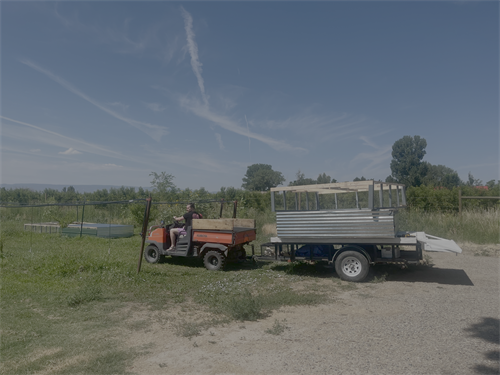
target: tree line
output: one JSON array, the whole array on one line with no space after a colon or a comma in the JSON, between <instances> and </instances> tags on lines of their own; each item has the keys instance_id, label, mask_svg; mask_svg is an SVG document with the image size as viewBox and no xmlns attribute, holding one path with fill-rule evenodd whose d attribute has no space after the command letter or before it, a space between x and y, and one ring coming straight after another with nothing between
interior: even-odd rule
<instances>
[{"instance_id":1,"label":"tree line","mask_svg":"<svg viewBox=\"0 0 500 375\"><path fill-rule=\"evenodd\" d=\"M203 187L196 190L178 188L174 183L174 176L165 172L150 172L152 189L125 187L104 189L83 193L77 192L73 186L65 187L61 191L48 188L42 191L35 191L24 188L7 189L3 187L0 190L0 203L36 204L93 201L103 202L142 199L152 196L154 201L170 202L198 200L238 200L248 207L263 210L269 207L270 197L266 192L286 181L282 173L274 170L270 164L253 164L247 167L241 188L229 187L221 187L217 193L209 192ZM395 142L392 147L391 174L384 180L388 182L401 183L407 186L408 205L425 209L453 207L458 207L458 188L463 189L463 195L475 195L500 196L499 181L491 180L484 185L469 172L467 181L462 181L455 170L443 165L433 165L423 160L427 143L425 139L418 136L405 136ZM299 169L294 180L289 182L289 186L330 183L338 181L325 173L320 173L317 178L306 177ZM491 202L474 202L474 204L486 206L497 205L497 201ZM354 178L354 182L368 179L362 176Z\"/></svg>"}]
</instances>

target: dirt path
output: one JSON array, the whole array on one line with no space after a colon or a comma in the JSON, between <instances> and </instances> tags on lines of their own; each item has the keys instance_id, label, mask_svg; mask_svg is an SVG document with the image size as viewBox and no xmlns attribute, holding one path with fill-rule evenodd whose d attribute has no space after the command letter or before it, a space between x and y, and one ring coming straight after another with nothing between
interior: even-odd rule
<instances>
[{"instance_id":1,"label":"dirt path","mask_svg":"<svg viewBox=\"0 0 500 375\"><path fill-rule=\"evenodd\" d=\"M354 284L351 289L338 292L332 303L327 305L283 308L268 318L257 322L232 323L223 327L217 326L191 339L175 336L176 319L156 323L142 331L135 330L126 344L131 348L144 350L144 354L136 359L129 371L138 374L396 374L499 374L499 257L473 256L467 249L463 255L431 254L435 267L394 275L387 282ZM323 279L324 288L333 287L335 279ZM274 327L275 331L285 327L284 332L278 335L266 333Z\"/></svg>"}]
</instances>

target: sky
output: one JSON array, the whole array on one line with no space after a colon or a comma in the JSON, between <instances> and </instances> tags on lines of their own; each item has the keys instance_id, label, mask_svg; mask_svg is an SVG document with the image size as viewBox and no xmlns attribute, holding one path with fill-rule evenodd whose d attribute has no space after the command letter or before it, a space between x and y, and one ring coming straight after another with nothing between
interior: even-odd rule
<instances>
[{"instance_id":1,"label":"sky","mask_svg":"<svg viewBox=\"0 0 500 375\"><path fill-rule=\"evenodd\" d=\"M1 28L1 184L32 183L76 185L87 184L150 186L151 172L172 174L177 187L217 191L223 186L240 187L248 166L258 163L268 164L285 176L285 185L296 179L298 170L313 179L323 172L341 182L363 176L383 181L390 173L391 150L394 142L406 135L424 137L427 142L425 161L454 169L464 181L469 173L485 182L499 178L499 2L491 1L390 2L386 1L274 2L180 2L160 1L2 2L0 6Z\"/></svg>"}]
</instances>

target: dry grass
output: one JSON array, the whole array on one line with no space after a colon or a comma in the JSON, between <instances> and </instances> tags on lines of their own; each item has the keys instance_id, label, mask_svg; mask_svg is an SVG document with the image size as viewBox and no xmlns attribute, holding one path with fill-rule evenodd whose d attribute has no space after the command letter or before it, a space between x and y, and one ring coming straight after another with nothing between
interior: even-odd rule
<instances>
[{"instance_id":1,"label":"dry grass","mask_svg":"<svg viewBox=\"0 0 500 375\"><path fill-rule=\"evenodd\" d=\"M397 230L408 231L423 231L432 235L454 240L457 242L470 242L478 244L496 244L500 243L500 209L494 208L486 210L465 210L462 214L445 212L428 212L416 210L407 210L398 212L396 219Z\"/></svg>"},{"instance_id":2,"label":"dry grass","mask_svg":"<svg viewBox=\"0 0 500 375\"><path fill-rule=\"evenodd\" d=\"M267 223L269 224L264 224L262 227L262 233L269 236L277 236L277 230L276 223Z\"/></svg>"},{"instance_id":3,"label":"dry grass","mask_svg":"<svg viewBox=\"0 0 500 375\"><path fill-rule=\"evenodd\" d=\"M500 244L477 244L470 242L463 242L458 244L462 249L464 254L470 254L476 256L483 256L500 257Z\"/></svg>"}]
</instances>

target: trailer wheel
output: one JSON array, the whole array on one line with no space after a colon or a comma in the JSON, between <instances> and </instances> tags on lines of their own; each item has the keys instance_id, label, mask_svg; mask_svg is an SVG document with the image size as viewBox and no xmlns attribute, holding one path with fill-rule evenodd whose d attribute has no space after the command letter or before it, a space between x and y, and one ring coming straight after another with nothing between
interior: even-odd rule
<instances>
[{"instance_id":1,"label":"trailer wheel","mask_svg":"<svg viewBox=\"0 0 500 375\"><path fill-rule=\"evenodd\" d=\"M158 248L154 245L150 245L148 246L147 246L144 253L144 257L148 263L161 263L165 258L165 256L160 254Z\"/></svg>"},{"instance_id":2,"label":"trailer wheel","mask_svg":"<svg viewBox=\"0 0 500 375\"><path fill-rule=\"evenodd\" d=\"M226 259L224 255L217 251L211 250L206 253L204 257L204 266L209 270L213 271L217 271L222 270L225 264Z\"/></svg>"},{"instance_id":3,"label":"trailer wheel","mask_svg":"<svg viewBox=\"0 0 500 375\"><path fill-rule=\"evenodd\" d=\"M369 267L368 261L364 255L358 252L354 251L346 251L341 253L338 257L335 262L335 270L339 277L343 280L356 282L361 281L367 276Z\"/></svg>"}]
</instances>

